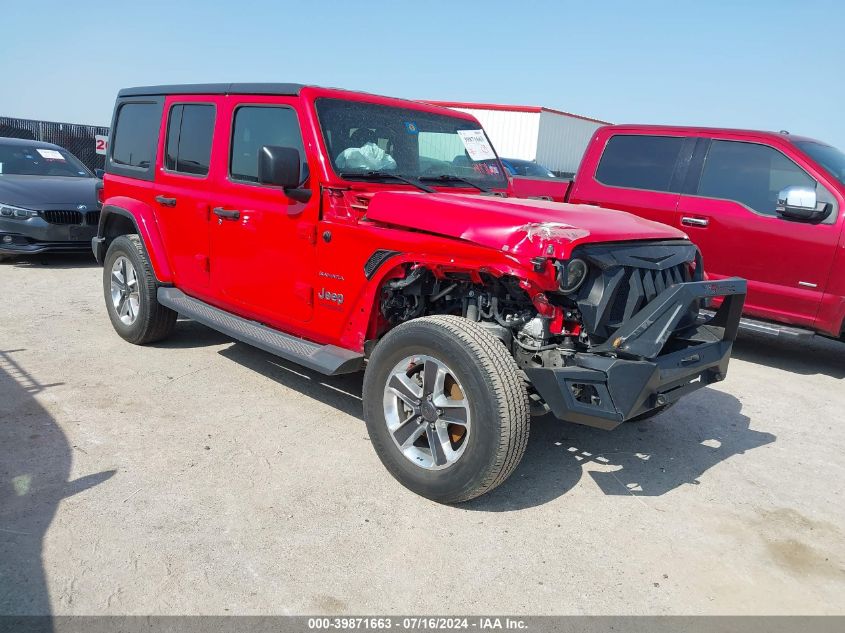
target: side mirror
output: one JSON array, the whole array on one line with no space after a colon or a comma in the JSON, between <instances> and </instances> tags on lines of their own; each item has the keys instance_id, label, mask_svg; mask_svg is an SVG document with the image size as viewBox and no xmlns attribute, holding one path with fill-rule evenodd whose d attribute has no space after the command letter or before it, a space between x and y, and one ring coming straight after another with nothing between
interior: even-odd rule
<instances>
[{"instance_id":1,"label":"side mirror","mask_svg":"<svg viewBox=\"0 0 845 633\"><path fill-rule=\"evenodd\" d=\"M102 169L96 168L98 169L94 169L94 173L95 177L101 180L103 179L105 173L104 169Z\"/></svg>"},{"instance_id":2,"label":"side mirror","mask_svg":"<svg viewBox=\"0 0 845 633\"><path fill-rule=\"evenodd\" d=\"M779 192L777 202L776 211L779 216L791 220L809 222L818 222L822 220L829 214L831 206L829 203L818 203L816 189L803 186L788 186Z\"/></svg>"},{"instance_id":3,"label":"side mirror","mask_svg":"<svg viewBox=\"0 0 845 633\"><path fill-rule=\"evenodd\" d=\"M304 202L310 198L311 189L301 189L301 168L302 160L299 150L291 147L269 146L264 145L259 152L258 179L260 183L283 188L285 192L290 198Z\"/></svg>"}]
</instances>

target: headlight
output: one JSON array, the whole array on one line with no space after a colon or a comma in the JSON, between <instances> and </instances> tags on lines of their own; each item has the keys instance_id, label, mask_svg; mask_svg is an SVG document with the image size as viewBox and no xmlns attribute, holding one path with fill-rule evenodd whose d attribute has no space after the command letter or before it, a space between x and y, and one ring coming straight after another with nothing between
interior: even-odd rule
<instances>
[{"instance_id":1,"label":"headlight","mask_svg":"<svg viewBox=\"0 0 845 633\"><path fill-rule=\"evenodd\" d=\"M588 265L582 259L572 259L560 268L559 285L561 291L568 294L576 291L582 284L587 277L588 269Z\"/></svg>"},{"instance_id":2,"label":"headlight","mask_svg":"<svg viewBox=\"0 0 845 633\"><path fill-rule=\"evenodd\" d=\"M25 219L38 216L38 212L9 205L0 204L0 217L7 218Z\"/></svg>"}]
</instances>

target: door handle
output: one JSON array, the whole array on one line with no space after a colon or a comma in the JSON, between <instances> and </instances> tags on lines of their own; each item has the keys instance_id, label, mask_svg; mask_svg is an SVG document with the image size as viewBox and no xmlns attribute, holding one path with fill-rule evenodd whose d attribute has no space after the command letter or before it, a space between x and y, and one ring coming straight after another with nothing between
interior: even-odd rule
<instances>
[{"instance_id":1,"label":"door handle","mask_svg":"<svg viewBox=\"0 0 845 633\"><path fill-rule=\"evenodd\" d=\"M155 196L155 201L159 204L166 207L176 207L177 199L172 197L168 197L160 195Z\"/></svg>"},{"instance_id":2,"label":"door handle","mask_svg":"<svg viewBox=\"0 0 845 633\"><path fill-rule=\"evenodd\" d=\"M688 226L703 227L707 227L709 224L709 220L706 218L698 218L685 216L681 218L681 224Z\"/></svg>"},{"instance_id":3,"label":"door handle","mask_svg":"<svg viewBox=\"0 0 845 633\"><path fill-rule=\"evenodd\" d=\"M217 207L212 210L215 215L222 219L233 220L239 219L240 215L240 210L234 210L226 209L222 207Z\"/></svg>"}]
</instances>

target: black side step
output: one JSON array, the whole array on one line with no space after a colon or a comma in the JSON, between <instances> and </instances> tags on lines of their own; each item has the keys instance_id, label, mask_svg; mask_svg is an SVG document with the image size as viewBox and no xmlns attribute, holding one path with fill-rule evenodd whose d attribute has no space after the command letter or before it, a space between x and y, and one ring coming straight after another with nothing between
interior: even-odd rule
<instances>
[{"instance_id":1,"label":"black side step","mask_svg":"<svg viewBox=\"0 0 845 633\"><path fill-rule=\"evenodd\" d=\"M321 345L283 333L259 323L242 318L188 296L178 289L167 287L159 287L157 294L158 302L181 314L233 338L321 373L329 375L357 372L363 368L363 355L332 345Z\"/></svg>"},{"instance_id":2,"label":"black side step","mask_svg":"<svg viewBox=\"0 0 845 633\"><path fill-rule=\"evenodd\" d=\"M739 322L739 330L743 332L754 332L791 339L808 338L816 335L814 331L792 326L745 317L742 317ZM711 318L716 312L706 309L702 309L699 314L706 318Z\"/></svg>"}]
</instances>

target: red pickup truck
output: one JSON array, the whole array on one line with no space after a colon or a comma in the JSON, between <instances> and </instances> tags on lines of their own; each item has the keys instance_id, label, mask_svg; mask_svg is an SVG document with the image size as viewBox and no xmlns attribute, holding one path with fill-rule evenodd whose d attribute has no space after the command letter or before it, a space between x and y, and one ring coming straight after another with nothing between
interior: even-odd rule
<instances>
[{"instance_id":1,"label":"red pickup truck","mask_svg":"<svg viewBox=\"0 0 845 633\"><path fill-rule=\"evenodd\" d=\"M845 206L845 154L825 143L791 134L727 129L630 125L600 127L591 139L574 181L513 179L513 194L523 197L545 197L560 201L624 210L645 218L682 228L701 249L709 278L736 276L748 279L748 293L741 327L780 335L799 336L815 333L842 338L845 318L845 236L842 213Z\"/></svg>"}]
</instances>

